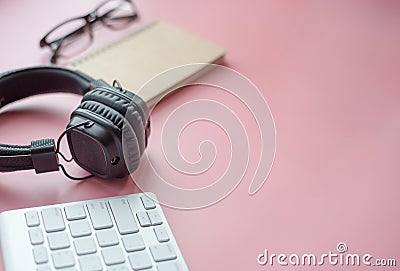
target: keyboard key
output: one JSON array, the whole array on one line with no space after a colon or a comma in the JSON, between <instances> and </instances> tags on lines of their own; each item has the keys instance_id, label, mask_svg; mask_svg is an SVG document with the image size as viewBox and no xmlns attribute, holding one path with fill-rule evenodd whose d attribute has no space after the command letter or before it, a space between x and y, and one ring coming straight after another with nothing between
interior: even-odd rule
<instances>
[{"instance_id":1,"label":"keyboard key","mask_svg":"<svg viewBox=\"0 0 400 271\"><path fill-rule=\"evenodd\" d=\"M82 221L75 221L70 223L69 226L72 238L73 237L81 237L91 235L91 231L90 227L89 222L85 220L80 220Z\"/></svg>"},{"instance_id":2,"label":"keyboard key","mask_svg":"<svg viewBox=\"0 0 400 271\"><path fill-rule=\"evenodd\" d=\"M76 250L77 255L84 255L94 253L98 252L97 251L96 245L94 239L91 237L87 237L85 238L79 238L74 240L75 252Z\"/></svg>"},{"instance_id":3,"label":"keyboard key","mask_svg":"<svg viewBox=\"0 0 400 271\"><path fill-rule=\"evenodd\" d=\"M116 222L117 227L120 234L124 234L135 233L139 231L135 219L133 215L130 207L127 200L123 198L119 199L114 199L109 201L112 213Z\"/></svg>"},{"instance_id":4,"label":"keyboard key","mask_svg":"<svg viewBox=\"0 0 400 271\"><path fill-rule=\"evenodd\" d=\"M25 213L25 215L26 223L28 227L32 227L39 226L40 224L38 213L35 211L29 211Z\"/></svg>"},{"instance_id":5,"label":"keyboard key","mask_svg":"<svg viewBox=\"0 0 400 271\"><path fill-rule=\"evenodd\" d=\"M110 229L112 230L104 230L96 232L96 236L100 247L104 247L111 246L119 244L119 241L115 230Z\"/></svg>"},{"instance_id":6,"label":"keyboard key","mask_svg":"<svg viewBox=\"0 0 400 271\"><path fill-rule=\"evenodd\" d=\"M180 271L180 270L177 264L175 263L177 262L162 262L157 265L157 270L160 271Z\"/></svg>"},{"instance_id":7,"label":"keyboard key","mask_svg":"<svg viewBox=\"0 0 400 271\"><path fill-rule=\"evenodd\" d=\"M43 244L44 240L43 234L41 229L39 228L34 228L29 230L29 235L32 246L33 245Z\"/></svg>"},{"instance_id":8,"label":"keyboard key","mask_svg":"<svg viewBox=\"0 0 400 271\"><path fill-rule=\"evenodd\" d=\"M50 232L61 231L65 229L65 225L63 219L61 211L61 209L57 207L55 207L51 208L43 209L41 213L42 213L43 220L46 232Z\"/></svg>"},{"instance_id":9,"label":"keyboard key","mask_svg":"<svg viewBox=\"0 0 400 271\"><path fill-rule=\"evenodd\" d=\"M37 264L46 263L48 262L48 258L47 249L43 246L33 247L33 253L34 259Z\"/></svg>"},{"instance_id":10,"label":"keyboard key","mask_svg":"<svg viewBox=\"0 0 400 271\"><path fill-rule=\"evenodd\" d=\"M47 236L50 249L55 250L64 248L68 248L70 245L69 238L66 232L59 232L55 233L52 233Z\"/></svg>"},{"instance_id":11,"label":"keyboard key","mask_svg":"<svg viewBox=\"0 0 400 271\"><path fill-rule=\"evenodd\" d=\"M151 223L153 226L162 224L162 219L159 214L158 210L152 210L147 212Z\"/></svg>"},{"instance_id":12,"label":"keyboard key","mask_svg":"<svg viewBox=\"0 0 400 271\"><path fill-rule=\"evenodd\" d=\"M144 207L147 210L156 208L156 206L153 200L150 198L144 195L140 197Z\"/></svg>"},{"instance_id":13,"label":"keyboard key","mask_svg":"<svg viewBox=\"0 0 400 271\"><path fill-rule=\"evenodd\" d=\"M128 258L131 266L133 270L140 270L150 268L152 267L152 262L147 252L146 251L142 251L140 252L136 252L129 255Z\"/></svg>"},{"instance_id":14,"label":"keyboard key","mask_svg":"<svg viewBox=\"0 0 400 271\"><path fill-rule=\"evenodd\" d=\"M159 245L151 246L150 249L152 255L154 260L157 262L175 259L177 258L177 256L173 247L171 244L161 244Z\"/></svg>"},{"instance_id":15,"label":"keyboard key","mask_svg":"<svg viewBox=\"0 0 400 271\"><path fill-rule=\"evenodd\" d=\"M119 247L109 247L111 248L106 248L102 250L102 254L104 261L106 265L113 265L123 263L125 262L125 258L122 249Z\"/></svg>"},{"instance_id":16,"label":"keyboard key","mask_svg":"<svg viewBox=\"0 0 400 271\"><path fill-rule=\"evenodd\" d=\"M54 266L56 268L60 268L71 267L75 265L75 262L74 257L72 251L68 250L64 250L66 251L59 251L52 253L52 257Z\"/></svg>"},{"instance_id":17,"label":"keyboard key","mask_svg":"<svg viewBox=\"0 0 400 271\"><path fill-rule=\"evenodd\" d=\"M87 204L87 206L89 213L93 226L93 228L97 230L100 229L111 228L113 225L106 205L104 201L95 201Z\"/></svg>"},{"instance_id":18,"label":"keyboard key","mask_svg":"<svg viewBox=\"0 0 400 271\"><path fill-rule=\"evenodd\" d=\"M151 225L150 219L149 218L147 214L147 212L139 212L138 211L137 216L139 223L142 227L146 227Z\"/></svg>"},{"instance_id":19,"label":"keyboard key","mask_svg":"<svg viewBox=\"0 0 400 271\"><path fill-rule=\"evenodd\" d=\"M161 242L166 242L170 240L167 232L165 228L165 227L160 226L155 228L154 227L154 231L158 241Z\"/></svg>"},{"instance_id":20,"label":"keyboard key","mask_svg":"<svg viewBox=\"0 0 400 271\"><path fill-rule=\"evenodd\" d=\"M86 256L79 259L80 267L81 267L81 271L101 271L102 269L102 265L99 256L95 255L89 255L91 256Z\"/></svg>"},{"instance_id":21,"label":"keyboard key","mask_svg":"<svg viewBox=\"0 0 400 271\"><path fill-rule=\"evenodd\" d=\"M121 238L126 251L129 252L137 251L145 249L145 245L142 236L138 235L128 235Z\"/></svg>"},{"instance_id":22,"label":"keyboard key","mask_svg":"<svg viewBox=\"0 0 400 271\"><path fill-rule=\"evenodd\" d=\"M131 270L128 266L124 264L125 265L121 265L109 267L108 266L107 271L131 271Z\"/></svg>"},{"instance_id":23,"label":"keyboard key","mask_svg":"<svg viewBox=\"0 0 400 271\"><path fill-rule=\"evenodd\" d=\"M70 205L65 207L65 212L66 216L69 221L74 220L82 219L86 218L86 213L84 207L84 205L80 204L73 204L75 205Z\"/></svg>"},{"instance_id":24,"label":"keyboard key","mask_svg":"<svg viewBox=\"0 0 400 271\"><path fill-rule=\"evenodd\" d=\"M48 265L41 265L37 267L36 271L52 271L50 266Z\"/></svg>"}]
</instances>

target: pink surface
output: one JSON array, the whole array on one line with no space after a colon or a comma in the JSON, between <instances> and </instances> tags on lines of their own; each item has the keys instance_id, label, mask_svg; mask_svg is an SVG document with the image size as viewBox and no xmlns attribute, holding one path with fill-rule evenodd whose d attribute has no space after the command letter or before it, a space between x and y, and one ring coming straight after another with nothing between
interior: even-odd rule
<instances>
[{"instance_id":1,"label":"pink surface","mask_svg":"<svg viewBox=\"0 0 400 271\"><path fill-rule=\"evenodd\" d=\"M259 266L256 257L266 249L273 253L297 254L312 253L319 255L335 250L339 242L347 243L349 253L370 254L377 258L395 258L399 266L399 196L400 111L398 102L400 98L400 34L400 4L396 1L226 1L169 1L139 0L137 4L141 12L141 23L159 18L165 19L222 45L229 50L224 63L250 78L262 92L270 107L276 123L277 141L276 159L270 176L263 188L254 196L247 195L248 188L257 165L257 152L251 153L250 164L242 182L233 193L219 203L203 209L188 211L164 208L165 213L189 267L193 270L310 270L310 266ZM62 20L85 12L96 6L98 1L18 1L4 0L0 3L1 71L30 65L45 64L49 52L38 49L38 41L49 28ZM37 176L32 172L0 174L0 211L5 210L139 192L131 179L106 181L95 179L79 183L68 181L60 172ZM0 131L0 142L27 144L32 139L58 136L68 122L69 115L79 102L79 97L68 95L49 95L36 98L2 109ZM163 117L177 106L194 98L210 98L215 96L212 87L200 92L192 87L167 99L156 110L152 118L153 134L150 140L149 153L157 160L162 154L160 146L154 139L160 132ZM182 146L198 146L199 140L208 138L207 129L194 128L182 140ZM96 31L92 51L123 34L103 29ZM333 270L345 268L326 264L316 270ZM225 136L216 131L213 136L217 142ZM196 159L192 151L182 150L189 158ZM346 267L346 270L364 270L366 267ZM394 267L375 267L375 270L394 270ZM235 107L235 102L228 99L225 105ZM211 182L198 178L199 184ZM222 158L226 148L222 147ZM218 166L224 166L224 159Z\"/></svg>"}]
</instances>

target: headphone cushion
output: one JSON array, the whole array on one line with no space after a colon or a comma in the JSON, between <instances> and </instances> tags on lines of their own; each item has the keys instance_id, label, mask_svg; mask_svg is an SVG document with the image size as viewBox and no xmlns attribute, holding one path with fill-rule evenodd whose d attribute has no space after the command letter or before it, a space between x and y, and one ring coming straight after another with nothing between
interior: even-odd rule
<instances>
[{"instance_id":1,"label":"headphone cushion","mask_svg":"<svg viewBox=\"0 0 400 271\"><path fill-rule=\"evenodd\" d=\"M142 104L136 101L138 98L135 99L136 95L132 93L125 91L124 94L130 98L129 100L121 97L116 93L114 95L115 90L101 88L97 88L85 94L82 100L83 103L90 101L100 103L108 107L113 109L121 115L128 120L129 123L132 127L136 135L141 153L145 150L146 140L145 130L147 119L143 119L142 116L148 118L147 107L144 109Z\"/></svg>"},{"instance_id":2,"label":"headphone cushion","mask_svg":"<svg viewBox=\"0 0 400 271\"><path fill-rule=\"evenodd\" d=\"M124 122L124 117L118 112L111 108L106 106L101 103L93 101L86 101L82 103L81 103L79 107L79 108L87 110L108 120L112 122L118 129L122 130L122 129Z\"/></svg>"},{"instance_id":3,"label":"headphone cushion","mask_svg":"<svg viewBox=\"0 0 400 271\"><path fill-rule=\"evenodd\" d=\"M124 115L130 103L130 100L122 98L116 94L113 94L114 90L110 90L98 87L88 92L83 96L82 101L82 102L87 101L96 101L107 105L114 108L120 113Z\"/></svg>"},{"instance_id":4,"label":"headphone cushion","mask_svg":"<svg viewBox=\"0 0 400 271\"><path fill-rule=\"evenodd\" d=\"M124 126L123 130L124 136L124 140L122 146L124 152L124 156L126 163L127 168L129 173L131 173L135 170L136 170L139 164L141 153L139 145L139 142L133 129L128 126Z\"/></svg>"}]
</instances>

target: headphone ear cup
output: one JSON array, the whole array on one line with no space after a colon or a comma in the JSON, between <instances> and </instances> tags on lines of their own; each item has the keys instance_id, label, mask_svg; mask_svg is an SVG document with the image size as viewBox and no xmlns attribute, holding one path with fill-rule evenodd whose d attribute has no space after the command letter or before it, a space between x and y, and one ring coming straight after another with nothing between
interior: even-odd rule
<instances>
[{"instance_id":1,"label":"headphone ear cup","mask_svg":"<svg viewBox=\"0 0 400 271\"><path fill-rule=\"evenodd\" d=\"M120 137L123 152L124 152L125 163L128 170L128 172L132 172L138 167L140 159L141 153L140 145L143 144L138 138L134 130L131 126L130 122L125 122L125 118L118 112L111 108L101 103L94 101L86 101L80 104L80 109L87 110L95 114L112 122L115 127L121 132ZM136 117L136 121L141 120L139 113L135 111L132 113L132 117ZM140 137L144 138L144 134L140 134ZM144 130L141 132L144 133Z\"/></svg>"}]
</instances>

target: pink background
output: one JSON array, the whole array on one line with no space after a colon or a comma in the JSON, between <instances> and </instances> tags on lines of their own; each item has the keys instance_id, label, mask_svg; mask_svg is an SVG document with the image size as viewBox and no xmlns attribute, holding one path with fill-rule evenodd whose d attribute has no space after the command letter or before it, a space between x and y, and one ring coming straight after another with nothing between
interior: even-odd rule
<instances>
[{"instance_id":1,"label":"pink background","mask_svg":"<svg viewBox=\"0 0 400 271\"><path fill-rule=\"evenodd\" d=\"M137 0L141 19L132 29L142 23L156 19L164 19L227 47L226 65L242 73L256 84L269 104L276 123L277 139L276 159L268 181L256 195L248 196L247 191L257 164L257 153L252 153L248 170L242 182L233 193L217 204L199 210L187 211L163 208L188 265L191 270L310 270L310 267L258 266L257 255L267 249L272 253L314 253L318 255L331 251L335 252L338 242L346 242L350 253L370 253L376 258L396 258L399 266L400 232L399 206L400 110L400 52L400 3L396 1L229 1ZM99 1L57 0L18 1L4 0L0 2L0 71L37 64L46 64L50 52L38 48L39 40L50 28L65 19L85 13L97 5ZM41 175L28 172L0 174L0 211L138 192L137 188L130 179L105 181L94 179L79 183L69 181L59 172ZM28 144L33 139L58 136L68 122L70 112L79 104L79 97L68 95L49 95L30 99L0 110L0 140L7 143ZM152 118L153 133L148 150L154 158L161 157L161 146L153 139L160 131L163 117L176 106L193 98L213 97L213 88L206 88L201 93L195 88L188 88L183 92L172 96L158 106ZM105 28L95 32L95 41L88 53L127 33L128 30L116 33ZM194 126L194 136L184 136L182 146L198 145L199 139L209 136ZM322 270L336 270L344 267L325 265L313 269ZM367 268L361 269L392 270L396 268ZM228 100L225 105L234 107L234 101ZM224 135L215 132L216 141ZM347 267L348 270L360 270L360 267Z\"/></svg>"}]
</instances>

